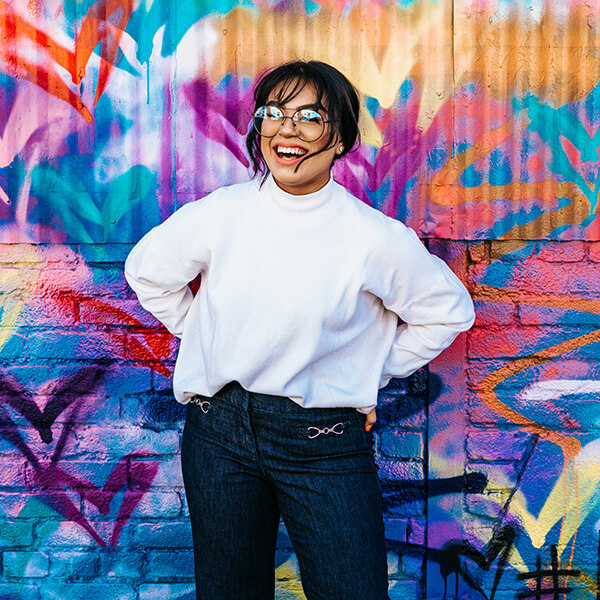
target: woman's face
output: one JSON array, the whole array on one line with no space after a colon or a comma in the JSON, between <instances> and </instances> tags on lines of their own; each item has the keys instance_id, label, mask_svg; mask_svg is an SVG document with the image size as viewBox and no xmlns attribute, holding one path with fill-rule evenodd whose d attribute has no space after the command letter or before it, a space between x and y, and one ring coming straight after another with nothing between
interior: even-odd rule
<instances>
[{"instance_id":1,"label":"woman's face","mask_svg":"<svg viewBox=\"0 0 600 600\"><path fill-rule=\"evenodd\" d=\"M317 152L325 147L329 138L331 123L325 123L325 128L322 135L315 141L307 142L298 137L291 119L285 119L277 134L273 138L261 137L261 150L266 163L275 181L282 190L295 195L309 194L322 188L329 180L331 167L335 156L339 148L339 142L333 143L331 147L316 155L306 159L300 164L304 156ZM287 117L291 117L299 108L312 108L316 110L317 96L314 87L308 83L294 98L284 105L277 105ZM267 103L276 103L277 93L272 92L269 97ZM318 111L327 122L329 116L322 109Z\"/></svg>"}]
</instances>

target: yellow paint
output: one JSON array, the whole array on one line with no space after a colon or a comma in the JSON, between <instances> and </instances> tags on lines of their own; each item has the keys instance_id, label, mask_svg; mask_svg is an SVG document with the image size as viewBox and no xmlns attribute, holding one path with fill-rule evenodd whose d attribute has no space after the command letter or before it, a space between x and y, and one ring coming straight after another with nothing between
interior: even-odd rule
<instances>
[{"instance_id":1,"label":"yellow paint","mask_svg":"<svg viewBox=\"0 0 600 600\"><path fill-rule=\"evenodd\" d=\"M0 319L0 352L14 332L14 328L20 313L25 304L24 302L20 301L16 302L4 302L2 305L2 313ZM0 270L0 285L1 287L2 275Z\"/></svg>"},{"instance_id":2,"label":"yellow paint","mask_svg":"<svg viewBox=\"0 0 600 600\"><path fill-rule=\"evenodd\" d=\"M295 556L289 558L286 562L281 564L275 571L275 576L278 589L283 590L292 596L286 596L286 598L293 598L299 600L306 600L306 597L303 591L301 583L298 579L299 576Z\"/></svg>"},{"instance_id":3,"label":"yellow paint","mask_svg":"<svg viewBox=\"0 0 600 600\"><path fill-rule=\"evenodd\" d=\"M409 76L419 83L422 96L419 118L420 127L426 128L452 91L451 4L446 2L418 4L414 10L406 10L394 5L380 6L360 1L341 16L336 8L323 8L317 14L309 16L300 11L292 13L272 10L261 12L237 7L225 16L211 18L216 31L227 31L227 35L219 36L209 73L215 84L232 71L252 77L277 63L298 58L323 60L338 68L348 76L361 93L376 98L385 109L393 105L402 82Z\"/></svg>"}]
</instances>

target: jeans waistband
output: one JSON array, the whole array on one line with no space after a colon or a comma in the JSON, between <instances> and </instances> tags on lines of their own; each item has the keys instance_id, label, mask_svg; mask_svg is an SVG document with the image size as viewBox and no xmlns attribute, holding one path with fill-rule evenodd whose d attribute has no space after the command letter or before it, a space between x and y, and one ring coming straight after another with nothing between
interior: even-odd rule
<instances>
[{"instance_id":1,"label":"jeans waistband","mask_svg":"<svg viewBox=\"0 0 600 600\"><path fill-rule=\"evenodd\" d=\"M307 411L328 412L339 412L353 414L357 409L350 407L338 407L332 408L318 407L307 409L303 407L288 397L277 395L273 395L253 392L246 390L238 381L231 381L222 388L214 395L214 399L245 410L258 409L258 410L275 412L279 414L307 414Z\"/></svg>"}]
</instances>

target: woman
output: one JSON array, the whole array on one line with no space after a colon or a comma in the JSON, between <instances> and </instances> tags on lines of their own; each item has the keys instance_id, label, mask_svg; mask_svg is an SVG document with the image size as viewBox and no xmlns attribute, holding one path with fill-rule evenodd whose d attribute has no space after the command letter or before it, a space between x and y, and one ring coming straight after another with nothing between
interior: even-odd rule
<instances>
[{"instance_id":1,"label":"woman","mask_svg":"<svg viewBox=\"0 0 600 600\"><path fill-rule=\"evenodd\" d=\"M253 128L246 141L257 177L246 183L220 188L203 199L184 206L140 241L126 260L126 277L142 304L182 340L174 373L174 396L188 407L182 443L182 467L193 532L197 598L204 600L264 600L273 598L275 544L281 515L298 560L303 589L308 600L382 600L388 598L387 566L381 496L370 427L375 420L376 392L393 377L406 377L432 359L473 323L473 305L465 288L442 261L428 253L412 230L359 201L331 178L331 164L354 148L358 135L359 99L355 89L341 73L325 63L299 61L281 65L265 75L256 86ZM199 292L194 297L187 284L202 272Z\"/></svg>"}]
</instances>

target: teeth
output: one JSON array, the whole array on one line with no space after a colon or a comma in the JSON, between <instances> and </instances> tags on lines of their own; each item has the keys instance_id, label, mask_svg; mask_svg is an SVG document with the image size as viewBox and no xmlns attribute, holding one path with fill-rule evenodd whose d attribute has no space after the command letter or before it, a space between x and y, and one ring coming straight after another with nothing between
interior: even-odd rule
<instances>
[{"instance_id":1,"label":"teeth","mask_svg":"<svg viewBox=\"0 0 600 600\"><path fill-rule=\"evenodd\" d=\"M277 153L280 155L290 155L301 156L305 154L306 150L300 148L290 147L285 147L279 146L277 149Z\"/></svg>"}]
</instances>

